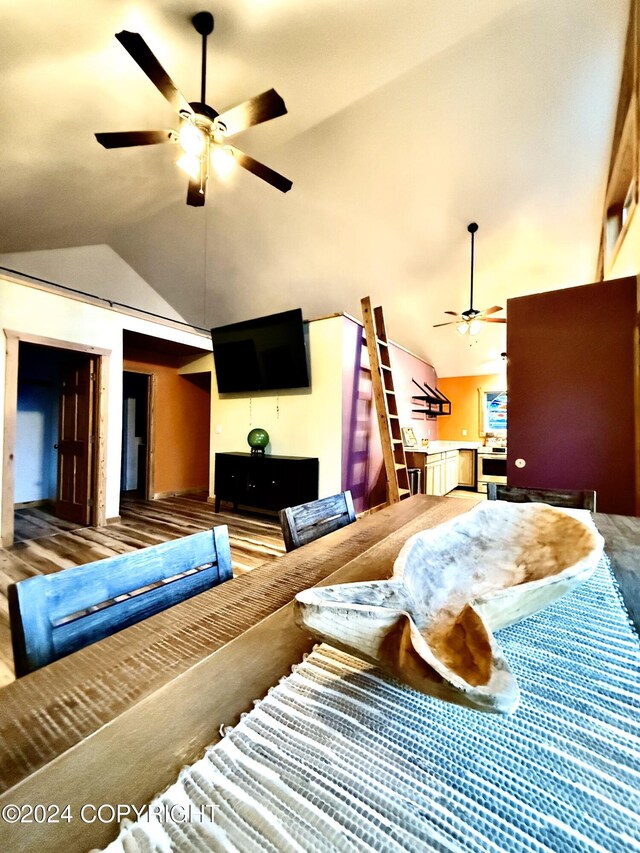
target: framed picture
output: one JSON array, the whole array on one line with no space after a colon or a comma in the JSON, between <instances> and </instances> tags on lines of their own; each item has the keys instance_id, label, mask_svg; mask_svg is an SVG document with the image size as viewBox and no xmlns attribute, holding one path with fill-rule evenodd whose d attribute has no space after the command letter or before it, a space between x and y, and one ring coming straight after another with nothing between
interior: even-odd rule
<instances>
[{"instance_id":1,"label":"framed picture","mask_svg":"<svg viewBox=\"0 0 640 853\"><path fill-rule=\"evenodd\" d=\"M416 447L418 444L413 428L409 427L405 428L401 428L403 442L404 446L411 447Z\"/></svg>"}]
</instances>

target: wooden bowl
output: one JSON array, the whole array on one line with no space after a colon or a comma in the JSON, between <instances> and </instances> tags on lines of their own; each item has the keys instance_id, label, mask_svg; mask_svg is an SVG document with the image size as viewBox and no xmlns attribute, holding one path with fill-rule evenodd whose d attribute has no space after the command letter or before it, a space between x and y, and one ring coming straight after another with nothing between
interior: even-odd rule
<instances>
[{"instance_id":1,"label":"wooden bowl","mask_svg":"<svg viewBox=\"0 0 640 853\"><path fill-rule=\"evenodd\" d=\"M604 544L587 512L573 513L536 503L519 504L496 501L479 505L451 521L412 536L403 546L389 580L310 588L296 596L296 619L315 636L366 659L419 690L447 700L486 711L513 712L520 698L517 683L492 632L539 611L589 576L597 564Z\"/></svg>"}]
</instances>

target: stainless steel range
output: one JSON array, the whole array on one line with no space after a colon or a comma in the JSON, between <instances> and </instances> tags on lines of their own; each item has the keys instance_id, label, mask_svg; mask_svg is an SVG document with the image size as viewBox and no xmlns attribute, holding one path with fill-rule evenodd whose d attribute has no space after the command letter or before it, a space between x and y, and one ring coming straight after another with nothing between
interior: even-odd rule
<instances>
[{"instance_id":1,"label":"stainless steel range","mask_svg":"<svg viewBox=\"0 0 640 853\"><path fill-rule=\"evenodd\" d=\"M477 491L487 493L487 483L491 482L507 484L507 447L483 446L478 449L477 454Z\"/></svg>"}]
</instances>

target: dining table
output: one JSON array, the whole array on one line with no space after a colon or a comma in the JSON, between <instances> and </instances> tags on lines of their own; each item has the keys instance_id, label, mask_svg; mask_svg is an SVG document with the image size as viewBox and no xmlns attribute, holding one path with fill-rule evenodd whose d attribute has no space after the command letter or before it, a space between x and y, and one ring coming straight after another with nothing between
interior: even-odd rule
<instances>
[{"instance_id":1,"label":"dining table","mask_svg":"<svg viewBox=\"0 0 640 853\"><path fill-rule=\"evenodd\" d=\"M483 850L640 849L637 817L630 811L640 785L640 640L640 519L596 513L592 518L605 539L605 558L591 581L547 609L543 621L532 619L499 633L524 671L524 711L507 718L457 708L370 673L371 666L326 645L314 649L314 641L295 621L294 596L308 587L388 578L403 545L410 536L469 512L478 500L417 495L361 517L354 523L13 682L0 690L0 850L87 850L114 842L122 818L138 818L142 807L175 784L183 768L196 767L209 748L207 765L231 760L221 749L237 756L241 741L273 748L273 763L263 771L271 786L239 795L234 783L215 809L232 808L227 833L251 803L269 831L263 840L242 824L247 849L311 849L310 827L322 824L334 841L315 849L376 850L381 837L389 850L408 849L403 827L410 818L420 828L411 849ZM306 781L316 779L313 805L285 783L289 771L298 779L303 758L291 735L301 712L291 707L294 723L279 715L297 690L315 714L306 724L337 733L311 750ZM358 787L343 767L344 789L341 794L326 758L339 741L335 768L350 751L359 756ZM560 805L548 805L543 790L554 772L577 776L568 794L558 778ZM377 790L375 754L382 756L391 783L370 802L364 789ZM247 740L246 732L260 711L280 721ZM278 825L263 816L270 797L286 815ZM563 692L575 706L576 720L564 720ZM340 823L341 804L353 801L361 804ZM367 815L369 835L353 823L355 813ZM492 779L476 782L483 762L491 764ZM574 757L565 733L556 730L554 714L574 739ZM548 812L548 826L535 817L538 800ZM501 773L524 777L501 789ZM331 814L315 800L323 784ZM442 816L459 814L453 828L442 825ZM299 808L301 827L287 826ZM402 776L422 762L416 779ZM411 745L420 741L423 752L411 757ZM215 820L201 831L216 836ZM599 733L594 742L586 737L591 727ZM330 710L316 711L330 696ZM561 771L550 767L555 751ZM398 724L385 741L385 728ZM583 791L596 785L591 800ZM291 767L281 768L285 753Z\"/></svg>"}]
</instances>

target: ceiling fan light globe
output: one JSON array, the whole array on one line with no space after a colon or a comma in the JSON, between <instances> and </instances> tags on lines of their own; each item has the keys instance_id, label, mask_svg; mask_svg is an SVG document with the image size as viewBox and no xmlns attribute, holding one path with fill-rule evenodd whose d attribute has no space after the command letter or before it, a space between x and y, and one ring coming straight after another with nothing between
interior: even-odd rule
<instances>
[{"instance_id":1,"label":"ceiling fan light globe","mask_svg":"<svg viewBox=\"0 0 640 853\"><path fill-rule=\"evenodd\" d=\"M211 160L212 166L219 177L224 179L233 171L236 162L233 153L228 147L216 146L211 152Z\"/></svg>"},{"instance_id":2,"label":"ceiling fan light globe","mask_svg":"<svg viewBox=\"0 0 640 853\"><path fill-rule=\"evenodd\" d=\"M200 173L200 157L186 153L177 161L177 165L194 181L198 180Z\"/></svg>"},{"instance_id":3,"label":"ceiling fan light globe","mask_svg":"<svg viewBox=\"0 0 640 853\"><path fill-rule=\"evenodd\" d=\"M179 143L187 155L198 157L203 153L205 146L205 140L204 133L196 126L190 122L184 122L179 133Z\"/></svg>"},{"instance_id":4,"label":"ceiling fan light globe","mask_svg":"<svg viewBox=\"0 0 640 853\"><path fill-rule=\"evenodd\" d=\"M469 323L469 335L477 335L480 331L482 327L480 320L472 319Z\"/></svg>"},{"instance_id":5,"label":"ceiling fan light globe","mask_svg":"<svg viewBox=\"0 0 640 853\"><path fill-rule=\"evenodd\" d=\"M468 333L469 329L469 325L466 321L461 323L456 326L457 331L462 335L464 335Z\"/></svg>"}]
</instances>

